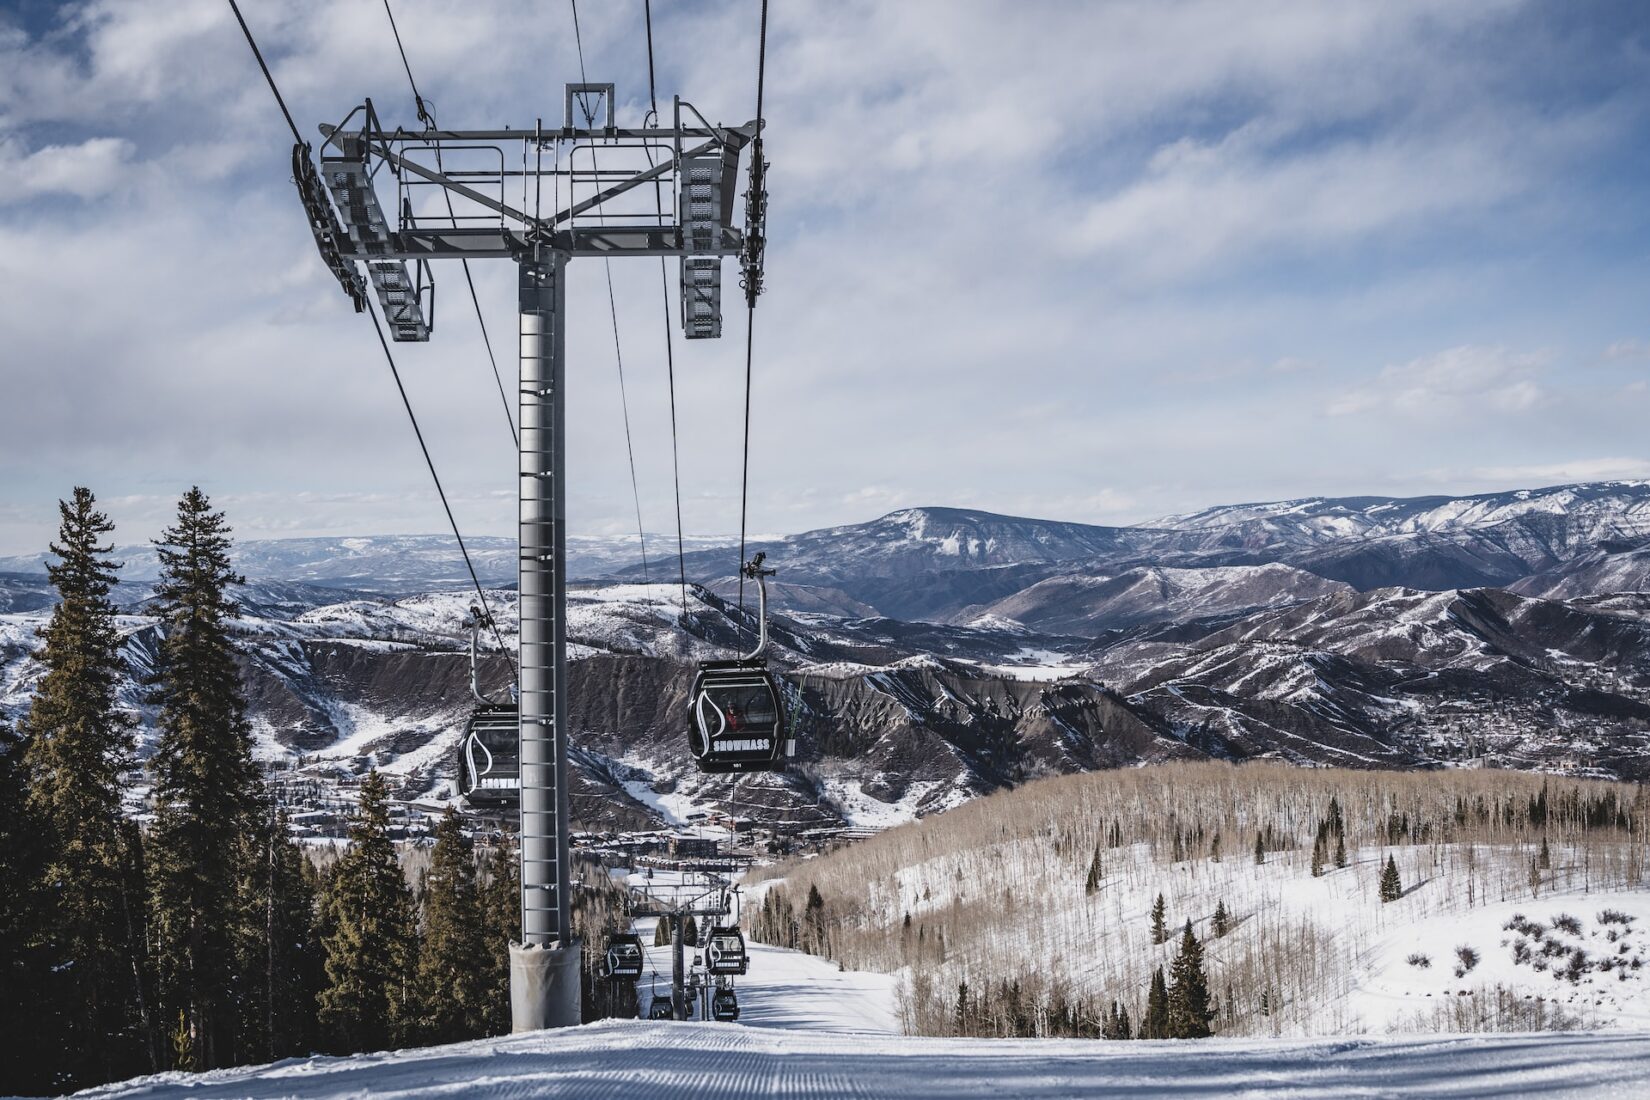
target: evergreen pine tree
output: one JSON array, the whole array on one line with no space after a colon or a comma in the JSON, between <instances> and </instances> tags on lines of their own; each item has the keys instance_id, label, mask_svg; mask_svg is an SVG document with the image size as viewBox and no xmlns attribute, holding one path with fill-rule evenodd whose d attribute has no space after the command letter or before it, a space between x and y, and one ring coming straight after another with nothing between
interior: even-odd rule
<instances>
[{"instance_id":1,"label":"evergreen pine tree","mask_svg":"<svg viewBox=\"0 0 1650 1100\"><path fill-rule=\"evenodd\" d=\"M268 1061L313 1050L316 1034L315 1015L322 974L316 922L316 877L312 864L288 834L286 818L267 802L261 827L243 837L245 872L237 883L234 972L239 976L240 1042L235 1061Z\"/></svg>"},{"instance_id":2,"label":"evergreen pine tree","mask_svg":"<svg viewBox=\"0 0 1650 1100\"><path fill-rule=\"evenodd\" d=\"M825 904L816 884L810 884L804 912L805 938L802 944L802 949L812 954L821 954L825 952L827 936L827 923L825 915Z\"/></svg>"},{"instance_id":3,"label":"evergreen pine tree","mask_svg":"<svg viewBox=\"0 0 1650 1100\"><path fill-rule=\"evenodd\" d=\"M1210 857L1210 861L1217 864L1222 862L1221 841L1221 837L1219 832L1215 832L1211 840Z\"/></svg>"},{"instance_id":4,"label":"evergreen pine tree","mask_svg":"<svg viewBox=\"0 0 1650 1100\"><path fill-rule=\"evenodd\" d=\"M1214 1016L1214 1009L1210 1002L1207 979L1203 966L1203 951L1188 919L1185 925L1178 954L1171 966L1172 979L1168 992L1169 1038L1201 1038L1211 1035L1210 1024Z\"/></svg>"},{"instance_id":5,"label":"evergreen pine tree","mask_svg":"<svg viewBox=\"0 0 1650 1100\"><path fill-rule=\"evenodd\" d=\"M159 1068L158 1043L147 980L145 913L137 832L121 815L120 773L132 762L132 720L116 708L116 693L124 668L110 594L119 566L110 560L112 523L96 509L93 493L77 486L70 500L60 502L60 531L47 572L61 599L40 634L44 644L37 656L45 670L22 726L29 789L24 814L38 834L41 895L36 899L39 960L45 980L33 1009L37 1024L26 1031L37 1054L53 1063L53 1091L124 1077L141 1070Z\"/></svg>"},{"instance_id":6,"label":"evergreen pine tree","mask_svg":"<svg viewBox=\"0 0 1650 1100\"><path fill-rule=\"evenodd\" d=\"M1123 1040L1129 1040L1135 1038L1132 1023L1126 1005L1117 1005L1118 1018L1116 1027L1118 1033L1116 1037Z\"/></svg>"},{"instance_id":7,"label":"evergreen pine tree","mask_svg":"<svg viewBox=\"0 0 1650 1100\"><path fill-rule=\"evenodd\" d=\"M1542 841L1539 857L1539 866L1542 871L1550 870L1552 865L1549 843L1547 838L1544 834Z\"/></svg>"},{"instance_id":8,"label":"evergreen pine tree","mask_svg":"<svg viewBox=\"0 0 1650 1100\"><path fill-rule=\"evenodd\" d=\"M956 1035L967 1035L971 1033L970 1029L972 1018L968 983L964 980L959 982L958 994L955 1009L954 1030Z\"/></svg>"},{"instance_id":9,"label":"evergreen pine tree","mask_svg":"<svg viewBox=\"0 0 1650 1100\"><path fill-rule=\"evenodd\" d=\"M1325 844L1324 832L1320 830L1315 839L1311 860L1310 873L1313 878L1320 877L1324 874Z\"/></svg>"},{"instance_id":10,"label":"evergreen pine tree","mask_svg":"<svg viewBox=\"0 0 1650 1100\"><path fill-rule=\"evenodd\" d=\"M1330 831L1338 838L1344 838L1344 819L1337 797L1332 795L1328 806L1327 817L1327 824Z\"/></svg>"},{"instance_id":11,"label":"evergreen pine tree","mask_svg":"<svg viewBox=\"0 0 1650 1100\"><path fill-rule=\"evenodd\" d=\"M1389 855L1389 858L1380 876L1379 889L1380 900L1384 903L1400 899L1402 895L1402 888L1400 875L1393 856Z\"/></svg>"},{"instance_id":12,"label":"evergreen pine tree","mask_svg":"<svg viewBox=\"0 0 1650 1100\"><path fill-rule=\"evenodd\" d=\"M1257 866L1265 864L1265 850L1262 835L1257 831L1253 850L1254 862Z\"/></svg>"},{"instance_id":13,"label":"evergreen pine tree","mask_svg":"<svg viewBox=\"0 0 1650 1100\"><path fill-rule=\"evenodd\" d=\"M1109 1012L1105 1014L1102 1029L1102 1037L1111 1040L1126 1040L1131 1038L1131 1027L1126 1010L1115 998L1110 1004Z\"/></svg>"},{"instance_id":14,"label":"evergreen pine tree","mask_svg":"<svg viewBox=\"0 0 1650 1100\"><path fill-rule=\"evenodd\" d=\"M319 1022L325 1045L340 1053L387 1049L397 1044L405 1032L409 1013L408 982L415 945L411 892L404 879L388 829L387 784L374 770L361 787L359 808L349 827L349 846L328 878L326 904L333 928L324 942L327 983L319 998Z\"/></svg>"},{"instance_id":15,"label":"evergreen pine tree","mask_svg":"<svg viewBox=\"0 0 1650 1100\"><path fill-rule=\"evenodd\" d=\"M1151 933L1153 945L1165 943L1167 938L1166 921L1166 905L1163 893L1158 893L1151 910Z\"/></svg>"},{"instance_id":16,"label":"evergreen pine tree","mask_svg":"<svg viewBox=\"0 0 1650 1100\"><path fill-rule=\"evenodd\" d=\"M236 1023L247 1015L237 998L259 983L263 961L236 950L237 917L261 918L254 880L267 879L261 867L267 814L261 778L252 759L250 731L229 624L238 610L228 595L231 586L245 581L231 568L229 527L198 487L180 499L177 522L155 544L161 567L155 598L163 632L156 658L151 701L159 707L157 748L151 762L155 819L148 847L151 906L156 928L156 959L160 998L169 1019L182 1011L190 1032L192 1063L202 1070L266 1055L266 1037L236 1035ZM252 974L237 973L237 963L254 966Z\"/></svg>"},{"instance_id":17,"label":"evergreen pine tree","mask_svg":"<svg viewBox=\"0 0 1650 1100\"><path fill-rule=\"evenodd\" d=\"M1336 845L1333 858L1335 867L1340 870L1348 866L1348 859L1344 841L1344 830L1337 830L1336 837Z\"/></svg>"},{"instance_id":18,"label":"evergreen pine tree","mask_svg":"<svg viewBox=\"0 0 1650 1100\"><path fill-rule=\"evenodd\" d=\"M1160 1039L1169 1037L1169 1001L1167 988L1162 967L1155 968L1150 988L1145 1015L1142 1020L1140 1036L1146 1039Z\"/></svg>"},{"instance_id":19,"label":"evergreen pine tree","mask_svg":"<svg viewBox=\"0 0 1650 1100\"><path fill-rule=\"evenodd\" d=\"M1088 871L1085 887L1085 894L1092 897L1098 890L1103 874L1100 847L1096 845ZM909 913L906 917L907 925L909 922Z\"/></svg>"},{"instance_id":20,"label":"evergreen pine tree","mask_svg":"<svg viewBox=\"0 0 1650 1100\"><path fill-rule=\"evenodd\" d=\"M1211 932L1217 938L1222 938L1227 934L1230 928L1230 916L1222 898L1217 903L1217 907L1211 919Z\"/></svg>"},{"instance_id":21,"label":"evergreen pine tree","mask_svg":"<svg viewBox=\"0 0 1650 1100\"><path fill-rule=\"evenodd\" d=\"M0 889L0 1095L53 1092L49 1052L40 1047L41 1007L46 981L39 917L44 906L41 834L30 812L24 740L0 720L0 882L6 885Z\"/></svg>"},{"instance_id":22,"label":"evergreen pine tree","mask_svg":"<svg viewBox=\"0 0 1650 1100\"><path fill-rule=\"evenodd\" d=\"M486 881L480 892L489 961L486 1001L487 1011L485 1033L489 1035L507 1034L511 1029L509 944L520 937L521 901L519 883L519 865L514 848L507 846L494 847L485 863Z\"/></svg>"},{"instance_id":23,"label":"evergreen pine tree","mask_svg":"<svg viewBox=\"0 0 1650 1100\"><path fill-rule=\"evenodd\" d=\"M474 861L455 812L449 807L436 830L427 883L416 985L419 1008L418 1034L425 1043L442 1044L483 1036L486 1030L486 1012L488 953Z\"/></svg>"}]
</instances>

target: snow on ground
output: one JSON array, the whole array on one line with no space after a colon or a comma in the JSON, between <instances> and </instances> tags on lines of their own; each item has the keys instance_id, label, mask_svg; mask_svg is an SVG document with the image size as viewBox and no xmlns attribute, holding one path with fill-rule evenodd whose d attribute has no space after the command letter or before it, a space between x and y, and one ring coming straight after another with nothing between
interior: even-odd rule
<instances>
[{"instance_id":1,"label":"snow on ground","mask_svg":"<svg viewBox=\"0 0 1650 1100\"><path fill-rule=\"evenodd\" d=\"M837 964L815 956L747 941L750 964L748 974L734 979L740 1007L739 1026L889 1036L902 1033L897 1006L897 979L891 975L839 970ZM654 994L668 999L672 959L669 946L653 947L655 918L637 919L636 927L645 947L644 977L639 981L640 1010L645 1013ZM685 949L690 958L696 952Z\"/></svg>"},{"instance_id":2,"label":"snow on ground","mask_svg":"<svg viewBox=\"0 0 1650 1100\"><path fill-rule=\"evenodd\" d=\"M1610 998L1623 1007L1622 1027L1649 1027L1650 995L1627 992L1650 987L1650 890L1622 891L1594 869L1590 880L1584 852L1555 843L1538 901L1527 894L1527 849L1449 845L1354 849L1348 867L1311 877L1308 851L1272 852L1259 867L1244 853L1163 865L1144 844L1103 851L1103 878L1093 896L1085 892L1083 868L1056 856L1043 836L932 856L870 875L863 911L870 932L897 946L903 917L938 919L973 908L979 919L952 918L946 959L935 976L935 989L953 989L973 974L1021 970L1028 960L1060 960L1073 992L1102 1002L1124 995L1139 1009L1153 966L1169 967L1178 942L1151 943L1149 913L1158 894L1164 895L1171 929L1190 919L1216 972L1271 969L1282 1004L1264 1017L1248 1012L1230 1025L1295 1037L1442 1031L1451 1018L1433 1014L1446 985L1453 993L1454 948L1469 943L1483 958L1466 986L1495 998L1498 981L1513 998L1546 996L1562 1020L1586 1027L1617 1024ZM1636 916L1630 942L1645 944L1643 970L1621 969L1584 974L1580 990L1597 990L1601 1004L1563 1000L1578 990L1526 965L1519 968L1517 984L1494 968L1511 952L1514 933L1501 929L1515 912L1544 923L1564 911L1583 921L1584 938L1567 937L1598 963L1604 947L1619 950L1595 918L1608 907ZM1384 904L1378 900L1378 873L1391 853L1407 887L1401 900ZM1432 955L1427 987L1392 983L1412 969L1404 960L1417 949ZM1232 916L1232 931L1220 939L1210 934L1211 916L1222 903ZM899 952L867 949L867 966L899 967ZM1003 899L1037 901L1003 910ZM1399 1005L1375 991L1396 992ZM1505 1022L1499 1030L1525 1030Z\"/></svg>"},{"instance_id":3,"label":"snow on ground","mask_svg":"<svg viewBox=\"0 0 1650 1100\"><path fill-rule=\"evenodd\" d=\"M1528 899L1418 921L1383 939L1371 952L1371 965L1352 996L1355 1011L1374 1029L1427 1030L1441 1010L1447 1016L1450 998L1499 989L1526 1009L1536 1006L1592 1027L1602 1023L1648 1029L1650 1026L1650 896L1642 893L1597 893Z\"/></svg>"},{"instance_id":4,"label":"snow on ground","mask_svg":"<svg viewBox=\"0 0 1650 1100\"><path fill-rule=\"evenodd\" d=\"M1650 1096L1650 1035L1552 1034L1340 1040L1208 1040L1197 1043L1030 1040L909 1039L825 1032L784 1031L733 1024L609 1021L578 1028L348 1058L312 1058L200 1075L164 1074L79 1094L99 1098L225 1098L492 1097L641 1098L660 1100L778 1097L897 1097L906 1100L1048 1100L1071 1097L1173 1097L1200 1100L1241 1096L1323 1100L1359 1097L1432 1098L1540 1096L1574 1098Z\"/></svg>"},{"instance_id":5,"label":"snow on ground","mask_svg":"<svg viewBox=\"0 0 1650 1100\"><path fill-rule=\"evenodd\" d=\"M893 803L886 802L864 792L862 780L827 779L822 782L827 795L836 805L844 820L853 827L888 828L916 820L919 805L925 797L938 786L937 782L915 782L910 784L904 797Z\"/></svg>"},{"instance_id":6,"label":"snow on ground","mask_svg":"<svg viewBox=\"0 0 1650 1100\"><path fill-rule=\"evenodd\" d=\"M973 662L981 671L990 675L1016 680L1036 682L1057 681L1083 670L1085 664L1075 656L1037 647L1023 647L1014 653L1006 655L1005 663L996 664Z\"/></svg>"},{"instance_id":7,"label":"snow on ground","mask_svg":"<svg viewBox=\"0 0 1650 1100\"><path fill-rule=\"evenodd\" d=\"M655 790L652 777L667 773L667 769L659 763L636 756L618 758L618 763L645 774L645 778L623 779L620 784L629 796L647 807L668 825L678 826L687 824L692 815L704 812L705 807L689 794L674 791L662 793Z\"/></svg>"}]
</instances>

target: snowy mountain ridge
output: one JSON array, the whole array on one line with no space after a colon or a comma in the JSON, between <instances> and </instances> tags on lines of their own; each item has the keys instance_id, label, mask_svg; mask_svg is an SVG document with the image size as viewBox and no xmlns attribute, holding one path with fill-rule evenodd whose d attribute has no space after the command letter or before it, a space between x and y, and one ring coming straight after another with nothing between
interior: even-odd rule
<instances>
[{"instance_id":1,"label":"snowy mountain ridge","mask_svg":"<svg viewBox=\"0 0 1650 1100\"><path fill-rule=\"evenodd\" d=\"M1156 529L1199 530L1261 526L1284 539L1318 541L1489 528L1523 516L1542 515L1594 521L1614 529L1650 535L1650 479L1566 485L1462 496L1307 498L1272 502L1218 506L1187 514L1170 516L1142 526Z\"/></svg>"}]
</instances>

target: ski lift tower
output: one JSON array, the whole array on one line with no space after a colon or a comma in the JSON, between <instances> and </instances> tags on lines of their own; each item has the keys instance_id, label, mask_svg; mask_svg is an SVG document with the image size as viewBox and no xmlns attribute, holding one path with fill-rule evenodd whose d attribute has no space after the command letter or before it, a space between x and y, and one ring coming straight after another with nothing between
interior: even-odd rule
<instances>
[{"instance_id":1,"label":"ski lift tower","mask_svg":"<svg viewBox=\"0 0 1650 1100\"><path fill-rule=\"evenodd\" d=\"M616 126L614 84L567 84L560 128L465 130L384 128L370 99L333 126L322 126L318 171L307 144L294 147L294 177L323 259L360 312L371 288L396 341L428 341L435 321L432 263L441 260L511 259L519 268L519 670L521 943L511 945L512 1021L515 1032L580 1023L580 944L571 934L566 698L566 267L581 257L679 257L681 318L687 339L720 336L722 259L739 256L747 301L760 292L765 194L758 122L732 127L710 124L689 104L675 98L669 126L651 112L638 129ZM743 230L733 225L741 151L754 142Z\"/></svg>"}]
</instances>

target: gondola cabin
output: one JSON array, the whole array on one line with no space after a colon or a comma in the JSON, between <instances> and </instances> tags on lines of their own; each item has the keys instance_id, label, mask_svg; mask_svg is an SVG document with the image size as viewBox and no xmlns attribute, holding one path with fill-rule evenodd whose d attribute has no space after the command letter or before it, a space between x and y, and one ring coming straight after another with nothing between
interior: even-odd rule
<instances>
[{"instance_id":1,"label":"gondola cabin","mask_svg":"<svg viewBox=\"0 0 1650 1100\"><path fill-rule=\"evenodd\" d=\"M689 709L689 744L701 770L708 773L781 770L794 757L795 743L788 733L783 697L765 659L747 659L701 662L692 688Z\"/></svg>"},{"instance_id":2,"label":"gondola cabin","mask_svg":"<svg viewBox=\"0 0 1650 1100\"><path fill-rule=\"evenodd\" d=\"M747 973L749 962L745 941L741 930L736 927L715 928L710 934L706 954L707 970L713 975L743 975Z\"/></svg>"},{"instance_id":3,"label":"gondola cabin","mask_svg":"<svg viewBox=\"0 0 1650 1100\"><path fill-rule=\"evenodd\" d=\"M673 1019L672 1001L667 997L655 997L651 1002L648 1016L649 1020L668 1020Z\"/></svg>"},{"instance_id":4,"label":"gondola cabin","mask_svg":"<svg viewBox=\"0 0 1650 1100\"><path fill-rule=\"evenodd\" d=\"M458 747L458 792L471 807L479 809L508 809L519 805L519 740L517 708L511 704L487 704L475 708L468 719Z\"/></svg>"},{"instance_id":5,"label":"gondola cabin","mask_svg":"<svg viewBox=\"0 0 1650 1100\"><path fill-rule=\"evenodd\" d=\"M634 934L615 934L608 938L604 962L605 977L616 980L635 979L641 976L644 966L644 954L640 938Z\"/></svg>"},{"instance_id":6,"label":"gondola cabin","mask_svg":"<svg viewBox=\"0 0 1650 1100\"><path fill-rule=\"evenodd\" d=\"M712 994L711 1005L711 1015L714 1020L722 1022L733 1022L739 1019L739 1007L735 991L730 988L722 988L717 990Z\"/></svg>"}]
</instances>

